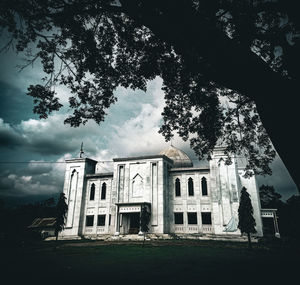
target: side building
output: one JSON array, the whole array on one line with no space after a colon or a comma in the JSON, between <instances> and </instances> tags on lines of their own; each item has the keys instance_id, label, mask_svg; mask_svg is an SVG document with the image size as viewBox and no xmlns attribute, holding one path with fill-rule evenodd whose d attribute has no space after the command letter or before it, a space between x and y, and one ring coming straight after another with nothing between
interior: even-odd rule
<instances>
[{"instance_id":1,"label":"side building","mask_svg":"<svg viewBox=\"0 0 300 285\"><path fill-rule=\"evenodd\" d=\"M186 153L172 146L171 146L157 155L121 158L113 159L113 172L103 173L97 173L97 161L87 158L70 159L66 161L66 170L63 190L67 198L68 208L66 227L60 236L64 238L74 238L82 236L121 235L141 233L140 226L140 216L142 208L146 206L151 215L150 228L149 233L157 234L204 235L208 237L221 236L238 236L241 232L237 229L239 200L241 187L245 186L251 197L256 222L257 236L263 236L261 213L258 189L255 178L246 179L242 177L243 169L238 166L237 160L233 157L231 165L225 165L225 156L222 147L216 148L208 167L193 167L193 163Z\"/></svg>"}]
</instances>

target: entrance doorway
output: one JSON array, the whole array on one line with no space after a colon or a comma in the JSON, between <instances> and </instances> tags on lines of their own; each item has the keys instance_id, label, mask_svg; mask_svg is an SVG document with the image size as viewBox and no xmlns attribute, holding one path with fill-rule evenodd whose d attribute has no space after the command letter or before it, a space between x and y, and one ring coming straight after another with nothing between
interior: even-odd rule
<instances>
[{"instance_id":1,"label":"entrance doorway","mask_svg":"<svg viewBox=\"0 0 300 285\"><path fill-rule=\"evenodd\" d=\"M266 236L273 236L275 235L274 222L272 218L270 218L262 217L263 227L263 234Z\"/></svg>"},{"instance_id":2,"label":"entrance doorway","mask_svg":"<svg viewBox=\"0 0 300 285\"><path fill-rule=\"evenodd\" d=\"M140 226L140 213L131 213L130 216L130 221L129 234L138 234Z\"/></svg>"},{"instance_id":3,"label":"entrance doorway","mask_svg":"<svg viewBox=\"0 0 300 285\"><path fill-rule=\"evenodd\" d=\"M278 238L280 238L279 228L278 226L277 215L276 213L277 209L261 209L261 214L263 226L263 232L264 236L274 236Z\"/></svg>"}]
</instances>

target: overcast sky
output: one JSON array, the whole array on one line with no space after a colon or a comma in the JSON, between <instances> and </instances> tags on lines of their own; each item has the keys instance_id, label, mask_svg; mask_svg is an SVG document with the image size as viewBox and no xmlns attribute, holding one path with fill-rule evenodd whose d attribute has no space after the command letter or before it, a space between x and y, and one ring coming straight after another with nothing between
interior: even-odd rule
<instances>
[{"instance_id":1,"label":"overcast sky","mask_svg":"<svg viewBox=\"0 0 300 285\"><path fill-rule=\"evenodd\" d=\"M12 52L0 54L0 94L1 98L0 117L0 146L1 150L0 167L0 197L7 199L8 203L15 203L35 201L50 196L55 196L62 191L65 165L64 159L78 156L81 143L83 141L86 156L99 161L110 161L112 158L152 154L156 154L169 146L158 132L161 121L161 114L164 104L163 93L161 89L162 81L159 77L148 83L148 89L146 93L142 91L133 91L129 89L119 88L116 92L119 101L109 110L106 120L100 126L92 121L78 128L72 128L68 125L64 125L63 121L66 116L67 108L52 114L47 120L41 120L32 111L33 105L32 98L26 95L27 87L31 84L38 83L43 76L38 65L30 67L19 73L16 65L20 64L22 56L17 56ZM281 160L277 157L272 166L274 175L267 177L257 177L258 184L271 184L285 199L294 194L298 194L296 187ZM200 164L187 143L183 142L180 138L176 138L172 144L185 151L191 158L196 166ZM57 87L57 91L63 103L67 102L67 96L68 92L65 88ZM110 170L111 162L102 163L102 171ZM40 163L42 162L58 162L56 163Z\"/></svg>"}]
</instances>

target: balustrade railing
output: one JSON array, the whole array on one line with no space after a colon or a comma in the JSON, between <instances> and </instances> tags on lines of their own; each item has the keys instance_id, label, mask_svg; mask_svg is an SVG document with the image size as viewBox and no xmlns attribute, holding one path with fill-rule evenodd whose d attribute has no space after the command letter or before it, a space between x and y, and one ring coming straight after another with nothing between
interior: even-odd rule
<instances>
[{"instance_id":1,"label":"balustrade railing","mask_svg":"<svg viewBox=\"0 0 300 285\"><path fill-rule=\"evenodd\" d=\"M106 230L105 227L97 227L97 233L101 233L99 234L104 233L105 233Z\"/></svg>"},{"instance_id":2,"label":"balustrade railing","mask_svg":"<svg viewBox=\"0 0 300 285\"><path fill-rule=\"evenodd\" d=\"M200 226L196 225L186 225L181 226L175 226L174 228L174 232L177 233L211 233L213 232L213 228L212 225L204 225Z\"/></svg>"},{"instance_id":3,"label":"balustrade railing","mask_svg":"<svg viewBox=\"0 0 300 285\"><path fill-rule=\"evenodd\" d=\"M212 225L202 225L202 232L205 233L212 233L213 230Z\"/></svg>"}]
</instances>

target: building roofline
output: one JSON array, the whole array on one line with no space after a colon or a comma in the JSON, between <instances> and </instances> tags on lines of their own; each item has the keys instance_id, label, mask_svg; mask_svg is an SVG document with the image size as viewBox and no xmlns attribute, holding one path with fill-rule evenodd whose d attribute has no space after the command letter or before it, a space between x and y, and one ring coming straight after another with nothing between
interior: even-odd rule
<instances>
[{"instance_id":1,"label":"building roofline","mask_svg":"<svg viewBox=\"0 0 300 285\"><path fill-rule=\"evenodd\" d=\"M142 156L132 157L118 158L114 158L113 161L116 162L127 161L138 160L153 159L157 158L161 158L173 164L173 160L168 157L164 155L150 155L146 156Z\"/></svg>"},{"instance_id":2,"label":"building roofline","mask_svg":"<svg viewBox=\"0 0 300 285\"><path fill-rule=\"evenodd\" d=\"M96 164L97 162L98 161L88 158L73 158L71 159L66 159L65 161L66 163L79 162L84 162L88 161Z\"/></svg>"},{"instance_id":3,"label":"building roofline","mask_svg":"<svg viewBox=\"0 0 300 285\"><path fill-rule=\"evenodd\" d=\"M108 172L106 173L100 173L90 174L86 174L87 179L88 178L99 177L113 177L113 172Z\"/></svg>"},{"instance_id":4,"label":"building roofline","mask_svg":"<svg viewBox=\"0 0 300 285\"><path fill-rule=\"evenodd\" d=\"M204 167L206 168L202 167L186 167L182 168L172 168L168 171L173 172L191 171L205 171L210 172L210 168Z\"/></svg>"},{"instance_id":5,"label":"building roofline","mask_svg":"<svg viewBox=\"0 0 300 285\"><path fill-rule=\"evenodd\" d=\"M261 208L261 211L276 211L279 209L273 208Z\"/></svg>"},{"instance_id":6,"label":"building roofline","mask_svg":"<svg viewBox=\"0 0 300 285\"><path fill-rule=\"evenodd\" d=\"M118 203L115 203L115 205L122 206L139 205L147 205L151 206L151 203L149 202L116 202Z\"/></svg>"}]
</instances>

